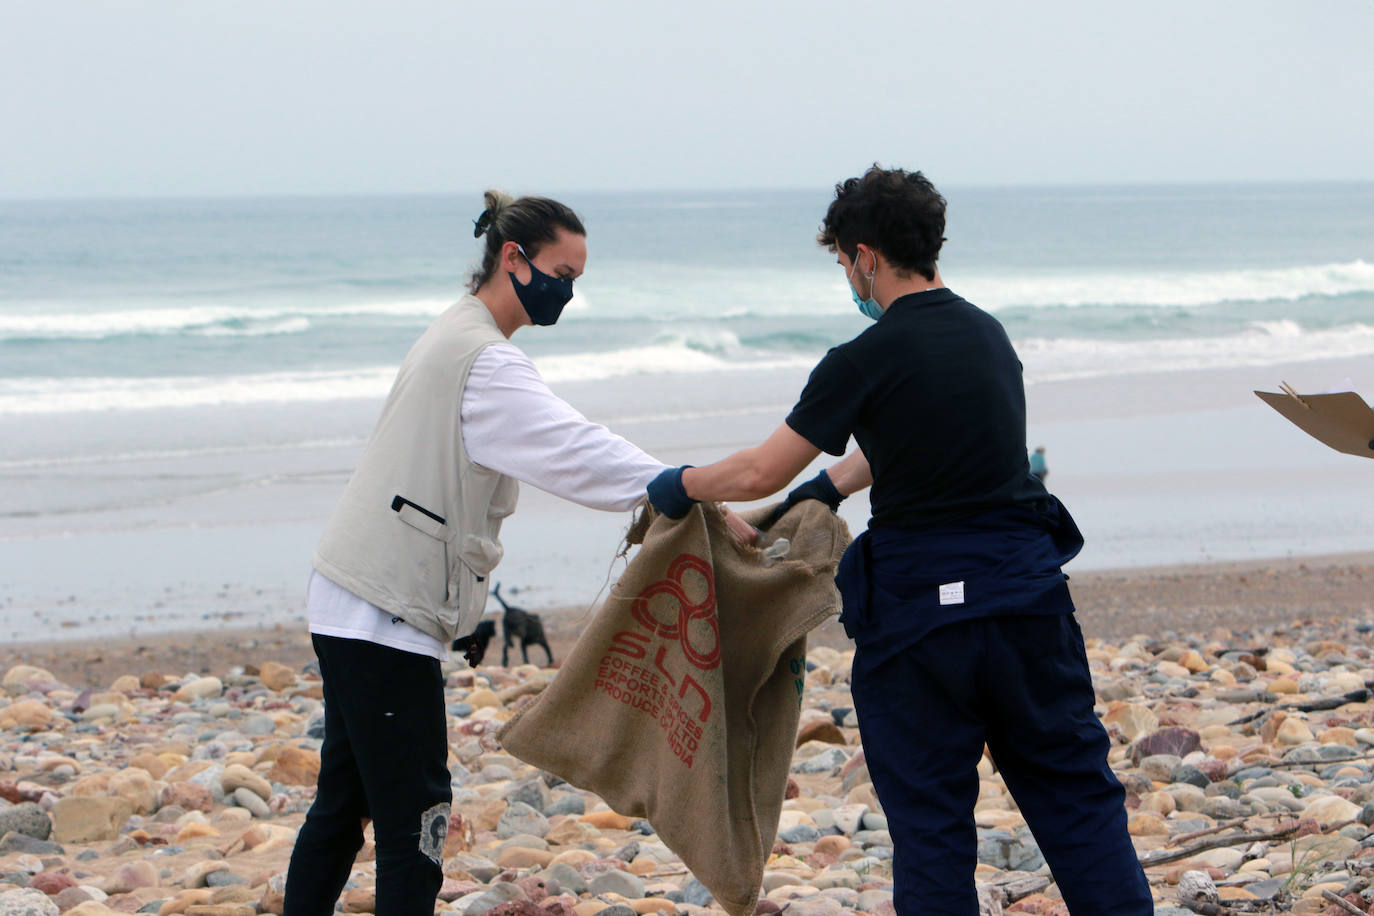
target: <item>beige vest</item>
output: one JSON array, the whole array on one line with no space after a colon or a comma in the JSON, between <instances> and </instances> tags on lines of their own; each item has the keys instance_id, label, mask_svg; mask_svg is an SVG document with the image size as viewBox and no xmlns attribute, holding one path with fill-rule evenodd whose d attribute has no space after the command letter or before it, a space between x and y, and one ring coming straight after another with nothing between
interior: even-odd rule
<instances>
[{"instance_id":1,"label":"beige vest","mask_svg":"<svg viewBox=\"0 0 1374 916\"><path fill-rule=\"evenodd\" d=\"M471 462L462 441L460 411L469 372L479 353L489 345L506 341L484 303L469 294L439 316L410 350L401 367L360 462L326 526L312 563L315 569L345 589L445 643L474 629L484 610L488 591L486 578L503 556L499 533L502 518L514 512L519 488L515 480Z\"/></svg>"}]
</instances>

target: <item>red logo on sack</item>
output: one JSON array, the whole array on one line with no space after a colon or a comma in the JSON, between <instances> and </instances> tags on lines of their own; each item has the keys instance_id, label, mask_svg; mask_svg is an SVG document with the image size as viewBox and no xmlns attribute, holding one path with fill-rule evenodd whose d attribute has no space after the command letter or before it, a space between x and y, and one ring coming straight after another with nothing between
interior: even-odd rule
<instances>
[{"instance_id":1,"label":"red logo on sack","mask_svg":"<svg viewBox=\"0 0 1374 916\"><path fill-rule=\"evenodd\" d=\"M645 588L634 601L631 610L632 616L650 632L666 639L678 639L684 656L700 670L711 670L720 663L721 653L712 567L705 560L688 554L682 554L669 565L666 578ZM656 617L651 606L652 600L658 595L666 595L676 600L678 607L676 621L664 622ZM683 575L689 571L699 573L705 583L705 597L699 602L691 601L682 583ZM691 623L695 620L703 620L710 634L710 650L703 652L693 645Z\"/></svg>"},{"instance_id":2,"label":"red logo on sack","mask_svg":"<svg viewBox=\"0 0 1374 916\"><path fill-rule=\"evenodd\" d=\"M691 668L674 675L668 667L670 645L659 643L650 667L646 663L653 637L678 643L682 655L696 671L707 671L720 666L721 652L712 566L700 557L683 553L669 565L665 578L646 587L631 603L631 617L645 629L616 632L598 673L595 687L623 703L654 717L677 757L690 768L713 705L708 691L692 676ZM689 591L701 593L705 594L694 602Z\"/></svg>"}]
</instances>

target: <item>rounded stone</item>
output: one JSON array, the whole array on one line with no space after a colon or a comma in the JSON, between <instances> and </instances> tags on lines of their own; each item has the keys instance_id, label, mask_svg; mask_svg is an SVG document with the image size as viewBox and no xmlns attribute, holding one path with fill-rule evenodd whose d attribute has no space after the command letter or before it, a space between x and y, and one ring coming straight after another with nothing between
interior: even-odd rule
<instances>
[{"instance_id":1,"label":"rounded stone","mask_svg":"<svg viewBox=\"0 0 1374 916\"><path fill-rule=\"evenodd\" d=\"M589 890L595 895L614 893L629 899L639 899L645 896L644 883L637 877L622 870L613 870L594 876L588 883Z\"/></svg>"}]
</instances>

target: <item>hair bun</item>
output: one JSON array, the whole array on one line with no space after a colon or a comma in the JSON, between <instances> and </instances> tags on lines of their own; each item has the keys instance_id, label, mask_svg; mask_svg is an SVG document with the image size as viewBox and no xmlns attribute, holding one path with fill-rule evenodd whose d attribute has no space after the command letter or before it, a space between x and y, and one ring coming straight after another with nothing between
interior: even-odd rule
<instances>
[{"instance_id":1,"label":"hair bun","mask_svg":"<svg viewBox=\"0 0 1374 916\"><path fill-rule=\"evenodd\" d=\"M485 192L484 196L485 208L474 223L474 237L480 237L485 234L507 206L514 202L514 197L502 191L492 189Z\"/></svg>"}]
</instances>

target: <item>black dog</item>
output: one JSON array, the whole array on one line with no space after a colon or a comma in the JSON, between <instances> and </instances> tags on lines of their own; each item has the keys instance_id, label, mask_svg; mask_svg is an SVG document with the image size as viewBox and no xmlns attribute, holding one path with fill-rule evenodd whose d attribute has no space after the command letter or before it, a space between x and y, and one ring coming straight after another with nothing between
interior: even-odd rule
<instances>
[{"instance_id":1,"label":"black dog","mask_svg":"<svg viewBox=\"0 0 1374 916\"><path fill-rule=\"evenodd\" d=\"M553 656L545 635L540 615L510 605L499 595L500 583L497 583L492 592L504 610L503 623L503 666L508 666L508 652L514 641L518 639L524 663L529 663L528 648L532 644L543 648L546 653L549 668L554 664Z\"/></svg>"},{"instance_id":2,"label":"black dog","mask_svg":"<svg viewBox=\"0 0 1374 916\"><path fill-rule=\"evenodd\" d=\"M463 653L466 660L470 667L475 668L482 662L490 642L496 636L496 625L494 620L482 619L477 625L473 633L467 636L454 640L451 647L452 651Z\"/></svg>"}]
</instances>

